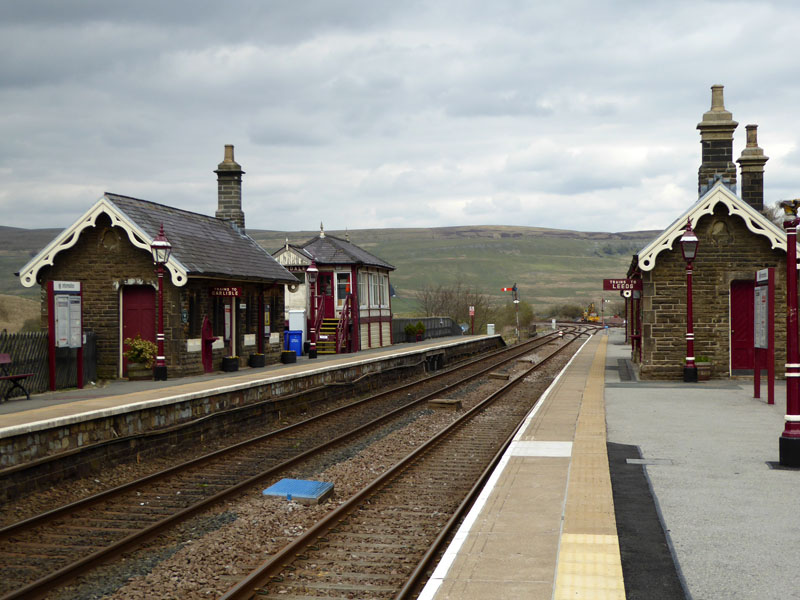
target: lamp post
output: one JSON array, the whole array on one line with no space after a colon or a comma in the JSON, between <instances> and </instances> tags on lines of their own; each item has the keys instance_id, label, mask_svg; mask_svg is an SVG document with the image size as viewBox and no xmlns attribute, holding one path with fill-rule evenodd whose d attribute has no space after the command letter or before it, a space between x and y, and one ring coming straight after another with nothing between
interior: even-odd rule
<instances>
[{"instance_id":1,"label":"lamp post","mask_svg":"<svg viewBox=\"0 0 800 600\"><path fill-rule=\"evenodd\" d=\"M306 272L311 295L310 310L310 322L311 324L309 334L310 341L308 359L317 358L316 341L316 284L319 271L313 259Z\"/></svg>"},{"instance_id":2,"label":"lamp post","mask_svg":"<svg viewBox=\"0 0 800 600\"><path fill-rule=\"evenodd\" d=\"M686 274L687 276L687 322L686 339L687 349L686 362L684 368L684 382L697 382L697 368L695 363L694 354L693 314L692 305L692 282L693 262L696 256L699 241L691 226L691 219L687 217L687 222L686 229L680 240L682 254L687 266Z\"/></svg>"},{"instance_id":3,"label":"lamp post","mask_svg":"<svg viewBox=\"0 0 800 600\"><path fill-rule=\"evenodd\" d=\"M785 368L787 408L785 418L785 427L779 441L780 465L800 468L800 354L798 350L798 316L796 235L798 223L797 213L800 200L795 199L781 202L785 218L783 225L786 231L787 245L787 355Z\"/></svg>"},{"instance_id":4,"label":"lamp post","mask_svg":"<svg viewBox=\"0 0 800 600\"><path fill-rule=\"evenodd\" d=\"M163 302L163 286L164 266L167 262L170 256L172 246L164 234L163 222L160 227L160 231L151 244L151 251L156 268L158 283L158 321L157 344L157 354L154 375L154 380L167 380L167 368L165 360L164 347L164 325Z\"/></svg>"}]
</instances>

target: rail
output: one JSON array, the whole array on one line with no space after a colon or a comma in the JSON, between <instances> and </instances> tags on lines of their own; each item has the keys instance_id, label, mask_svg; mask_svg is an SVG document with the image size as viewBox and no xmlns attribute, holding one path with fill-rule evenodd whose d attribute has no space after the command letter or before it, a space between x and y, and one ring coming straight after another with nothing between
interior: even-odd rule
<instances>
[{"instance_id":1,"label":"rail","mask_svg":"<svg viewBox=\"0 0 800 600\"><path fill-rule=\"evenodd\" d=\"M19 557L20 547L13 542L23 531L47 525L49 534L54 520L64 520L77 510L92 507L120 496L137 494L137 487L181 474L189 467L198 468L203 475L203 489L208 489L209 496L177 509L175 513L155 522L151 522L141 529L77 559L71 564L62 564L53 571L14 590L8 590L3 599L36 597L56 585L60 585L93 568L99 563L134 548L170 527L211 506L238 493L245 488L337 443L368 430L410 408L490 371L546 343L546 337L491 353L490 357L499 357L500 361L495 361L462 379L456 384L441 386L431 392L402 403L397 409L383 412L376 418L369 417L364 409L380 398L389 397L393 394L408 396L404 392L414 385L430 383L486 360L485 356L450 369L440 371L420 381L400 386L332 410L299 423L254 438L102 493L0 529L0 538L3 542L3 552L12 552ZM325 423L331 416L347 410L364 416L357 426L305 452L297 451L285 460L276 459L277 463L265 470L259 468L256 473L243 474L238 482L215 492L205 478L208 464L214 460L223 460L232 452L249 447L259 448L259 444L276 436L285 436L310 424ZM263 463L264 450L258 450L258 464ZM320 434L316 433L307 437L318 440ZM302 447L292 441L291 448Z\"/></svg>"},{"instance_id":2,"label":"rail","mask_svg":"<svg viewBox=\"0 0 800 600\"><path fill-rule=\"evenodd\" d=\"M455 433L471 425L486 433L461 435L467 444L481 443L485 453L490 452L490 459L480 468L479 481L487 479L492 464L496 463L520 426L518 420L510 429L510 433L503 432L497 419L476 419L497 401L521 383L534 371L563 351L570 344L564 344L484 399L381 475L314 525L303 534L266 561L222 596L220 600L244 600L257 596L292 597L293 588L304 588L302 564L308 562L318 564L321 559L318 553L324 545L340 546L332 539L348 528L347 521L357 513L359 523L353 526L357 530L360 547L358 554L369 556L368 528L364 525L370 515L384 513L393 519L396 510L409 510L400 499L400 509L391 503L393 497L403 496L394 488L398 481L407 480L411 488L420 505L426 497L434 498L447 493L429 473L447 465L447 470L455 472L476 468L475 452L454 450L447 444L456 439ZM439 531L428 550L416 563L410 575L402 576L403 565L394 563L390 565L394 579L404 579L395 598L410 597L439 549L482 487L473 481L454 514ZM320 580L319 569L312 569L321 587L328 586L342 594L347 592L346 584L335 579L335 564L327 564L325 578ZM405 547L421 543L415 529L407 535L403 527L394 527L392 544ZM348 554L345 579L350 576L359 581L366 581L368 575L357 573L356 558ZM494 450L494 441L484 442L489 431L503 437L499 451ZM512 415L497 415L510 423L519 416L524 417L530 407ZM381 591L388 594L389 577L383 577ZM417 512L428 516L434 508L427 506ZM269 590L274 583L283 588L275 592ZM368 566L370 576L375 575L373 563ZM379 526L374 528L380 538ZM375 546L383 548L385 541ZM285 572L295 575L281 576Z\"/></svg>"}]
</instances>

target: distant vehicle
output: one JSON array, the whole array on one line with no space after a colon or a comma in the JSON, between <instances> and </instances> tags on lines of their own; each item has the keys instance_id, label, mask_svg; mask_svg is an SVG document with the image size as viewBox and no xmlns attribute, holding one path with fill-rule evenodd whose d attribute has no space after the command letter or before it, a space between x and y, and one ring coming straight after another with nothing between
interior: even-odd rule
<instances>
[{"instance_id":1,"label":"distant vehicle","mask_svg":"<svg viewBox=\"0 0 800 600\"><path fill-rule=\"evenodd\" d=\"M595 305L594 303L590 303L584 311L582 321L586 323L599 323L602 319L597 315Z\"/></svg>"}]
</instances>

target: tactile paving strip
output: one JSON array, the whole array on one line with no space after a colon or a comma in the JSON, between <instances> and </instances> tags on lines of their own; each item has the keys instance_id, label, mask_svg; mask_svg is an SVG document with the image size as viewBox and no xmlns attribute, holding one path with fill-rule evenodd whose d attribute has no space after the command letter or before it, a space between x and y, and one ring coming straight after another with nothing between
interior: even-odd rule
<instances>
[{"instance_id":1,"label":"tactile paving strip","mask_svg":"<svg viewBox=\"0 0 800 600\"><path fill-rule=\"evenodd\" d=\"M564 523L560 539L554 596L555 600L578 599L605 600L625 600L625 594L607 454L603 379L607 338L594 357L584 393L575 434L564 513Z\"/></svg>"}]
</instances>

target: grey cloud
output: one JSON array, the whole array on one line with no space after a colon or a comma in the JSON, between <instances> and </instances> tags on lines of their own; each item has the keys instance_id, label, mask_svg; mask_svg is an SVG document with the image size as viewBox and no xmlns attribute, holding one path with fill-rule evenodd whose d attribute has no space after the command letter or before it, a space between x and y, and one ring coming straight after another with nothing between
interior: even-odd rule
<instances>
[{"instance_id":1,"label":"grey cloud","mask_svg":"<svg viewBox=\"0 0 800 600\"><path fill-rule=\"evenodd\" d=\"M451 225L485 219L540 226L574 226L561 213L566 202L591 216L590 229L601 229L602 209L613 215L610 227L625 229L660 218L669 224L672 209L694 198L700 151L695 125L710 105L710 84L725 83L727 104L741 124L733 151L737 157L744 143L744 123L759 122L759 138L770 160L765 183L769 194L789 194L798 173L788 149L798 128L796 68L786 53L800 22L800 9L787 2L742 2L735 11L721 11L715 2L619 2L611 4L579 0L545 4L517 0L393 3L341 0L208 2L41 1L0 3L0 102L1 170L4 182L0 203L9 225L65 226L107 189L193 209L201 205L214 212L214 173L224 143L235 143L237 158L247 171L244 190L248 227L313 229L321 218L332 228L391 225ZM643 198L664 196L657 212ZM421 218L408 208L424 206Z\"/></svg>"}]
</instances>

